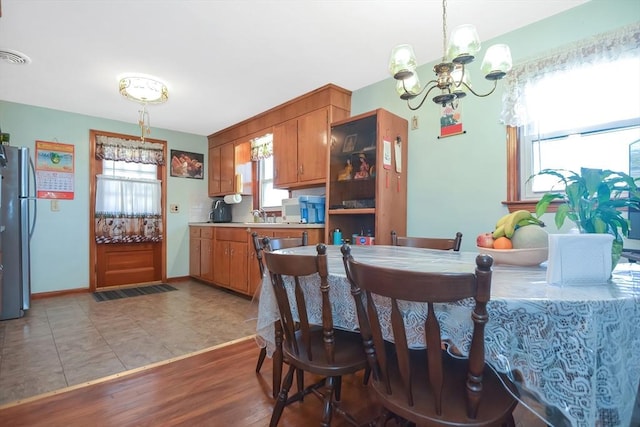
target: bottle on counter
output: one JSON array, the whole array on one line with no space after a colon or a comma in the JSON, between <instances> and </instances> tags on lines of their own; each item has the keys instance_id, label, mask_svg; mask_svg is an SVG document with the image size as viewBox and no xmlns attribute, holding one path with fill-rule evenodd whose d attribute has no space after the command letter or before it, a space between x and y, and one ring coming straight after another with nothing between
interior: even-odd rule
<instances>
[{"instance_id":1,"label":"bottle on counter","mask_svg":"<svg viewBox=\"0 0 640 427\"><path fill-rule=\"evenodd\" d=\"M333 244L336 245L342 245L342 234L340 230L341 229L336 228L333 232Z\"/></svg>"}]
</instances>

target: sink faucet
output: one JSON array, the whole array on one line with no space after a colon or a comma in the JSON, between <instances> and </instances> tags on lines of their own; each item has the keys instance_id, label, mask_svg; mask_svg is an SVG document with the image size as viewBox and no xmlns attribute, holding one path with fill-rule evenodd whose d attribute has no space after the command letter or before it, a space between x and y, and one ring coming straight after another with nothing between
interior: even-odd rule
<instances>
[{"instance_id":1,"label":"sink faucet","mask_svg":"<svg viewBox=\"0 0 640 427\"><path fill-rule=\"evenodd\" d=\"M267 212L262 209L257 209L252 211L253 216L262 218L262 222L267 223Z\"/></svg>"}]
</instances>

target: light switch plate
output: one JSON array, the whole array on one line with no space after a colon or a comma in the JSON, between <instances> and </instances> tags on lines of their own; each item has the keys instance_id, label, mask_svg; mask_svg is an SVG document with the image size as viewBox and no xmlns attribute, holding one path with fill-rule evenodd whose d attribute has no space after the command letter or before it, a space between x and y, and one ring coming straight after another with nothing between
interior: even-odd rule
<instances>
[{"instance_id":1,"label":"light switch plate","mask_svg":"<svg viewBox=\"0 0 640 427\"><path fill-rule=\"evenodd\" d=\"M60 211L59 202L57 199L52 199L50 203L51 203L50 208L52 212L56 212Z\"/></svg>"}]
</instances>

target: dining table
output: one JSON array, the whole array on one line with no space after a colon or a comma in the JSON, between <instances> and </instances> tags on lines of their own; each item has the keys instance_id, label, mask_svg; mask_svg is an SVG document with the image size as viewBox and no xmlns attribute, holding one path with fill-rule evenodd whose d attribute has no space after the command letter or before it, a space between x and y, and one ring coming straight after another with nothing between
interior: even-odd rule
<instances>
[{"instance_id":1,"label":"dining table","mask_svg":"<svg viewBox=\"0 0 640 427\"><path fill-rule=\"evenodd\" d=\"M634 415L640 376L640 264L620 262L607 282L600 283L561 285L546 283L546 263L536 266L492 265L491 298L487 307L489 318L485 331L485 356L489 366L511 379L519 391L518 400L551 426L630 426ZM355 260L365 264L422 272L473 272L478 251L445 251L396 246L351 246L351 253ZM330 297L335 328L358 331L358 321L350 284L346 277L340 246L327 245ZM471 299L443 305L439 314L443 337L466 356L470 346L472 323L469 309L473 303ZM266 273L259 295L257 321L257 340L270 357L275 349L275 324L280 318L270 278ZM424 325L427 313L426 303L404 302L401 308L407 327L408 341L413 348L425 348ZM321 323L321 299L318 275L303 277L301 283L308 303L309 321ZM384 338L393 341L389 318L391 308L379 307ZM306 246L276 251L285 254L316 255L316 246Z\"/></svg>"}]
</instances>

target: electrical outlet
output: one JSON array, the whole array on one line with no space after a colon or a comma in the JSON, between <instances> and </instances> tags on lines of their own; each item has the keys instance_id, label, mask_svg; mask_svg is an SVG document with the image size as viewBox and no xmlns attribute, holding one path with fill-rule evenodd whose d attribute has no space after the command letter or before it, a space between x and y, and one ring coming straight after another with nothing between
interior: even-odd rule
<instances>
[{"instance_id":1,"label":"electrical outlet","mask_svg":"<svg viewBox=\"0 0 640 427\"><path fill-rule=\"evenodd\" d=\"M170 212L173 213L178 213L179 211L179 205L177 204L171 204L170 207Z\"/></svg>"},{"instance_id":2,"label":"electrical outlet","mask_svg":"<svg viewBox=\"0 0 640 427\"><path fill-rule=\"evenodd\" d=\"M59 202L57 199L52 199L50 203L50 208L52 212L56 212L60 211Z\"/></svg>"}]
</instances>

